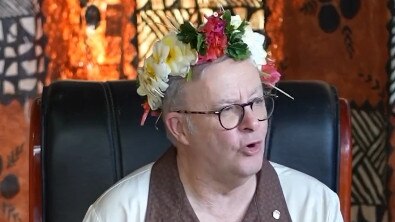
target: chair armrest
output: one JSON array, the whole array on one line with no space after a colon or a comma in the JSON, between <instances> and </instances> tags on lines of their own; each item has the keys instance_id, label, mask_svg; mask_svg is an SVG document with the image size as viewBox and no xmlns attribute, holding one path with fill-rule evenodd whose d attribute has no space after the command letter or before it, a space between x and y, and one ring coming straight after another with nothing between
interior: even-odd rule
<instances>
[{"instance_id":1,"label":"chair armrest","mask_svg":"<svg viewBox=\"0 0 395 222\"><path fill-rule=\"evenodd\" d=\"M42 222L42 185L41 162L41 98L36 98L33 102L31 109L30 125L29 142L29 222Z\"/></svg>"},{"instance_id":2,"label":"chair armrest","mask_svg":"<svg viewBox=\"0 0 395 222\"><path fill-rule=\"evenodd\" d=\"M340 135L340 162L339 173L340 178L339 191L338 193L339 195L341 211L343 216L344 222L349 222L351 218L350 216L351 200L351 193L352 171L352 162L351 139L351 127L350 108L348 103L346 99L340 97L339 101Z\"/></svg>"}]
</instances>

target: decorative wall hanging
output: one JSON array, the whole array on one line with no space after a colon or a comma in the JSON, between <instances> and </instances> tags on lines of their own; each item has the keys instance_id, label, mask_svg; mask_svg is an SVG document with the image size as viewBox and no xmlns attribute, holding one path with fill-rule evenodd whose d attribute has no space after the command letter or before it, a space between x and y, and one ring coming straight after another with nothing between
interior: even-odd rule
<instances>
[{"instance_id":1,"label":"decorative wall hanging","mask_svg":"<svg viewBox=\"0 0 395 222\"><path fill-rule=\"evenodd\" d=\"M388 90L387 86L388 76L387 70L388 54L388 31L387 27L390 17L387 2L377 1L343 0L296 0L292 1L276 0L266 0L267 5L271 14L267 17L266 30L272 40L271 49L273 56L279 60L285 79L313 79L324 80L336 86L341 97L347 98L350 102L352 112L353 160L352 209L351 213L352 221L360 221L379 222L388 221L388 189L387 185L389 145Z\"/></svg>"},{"instance_id":2,"label":"decorative wall hanging","mask_svg":"<svg viewBox=\"0 0 395 222\"><path fill-rule=\"evenodd\" d=\"M42 22L42 18L40 17L38 3L30 0L22 0L18 1L1 1L0 4L0 103L6 104L15 99L24 102L28 99L36 96L42 87L42 83L45 73L45 69L44 40L41 27Z\"/></svg>"},{"instance_id":3,"label":"decorative wall hanging","mask_svg":"<svg viewBox=\"0 0 395 222\"><path fill-rule=\"evenodd\" d=\"M0 1L0 221L9 222L16 222L27 221L28 217L28 170L27 151L28 113L30 100L38 95L42 88L45 72L46 63L44 52L44 47L45 41L42 30L42 18L40 11L39 2L35 0L16 0L14 1Z\"/></svg>"},{"instance_id":4,"label":"decorative wall hanging","mask_svg":"<svg viewBox=\"0 0 395 222\"><path fill-rule=\"evenodd\" d=\"M203 14L212 14L212 12L222 6L224 9L228 9L230 10L251 22L253 29L258 30L264 30L264 11L262 1L258 0L223 1L203 0L181 0L159 1L137 1L137 7L136 11L137 21L138 44L139 64L141 67L143 61L151 52L153 45L152 44L173 28L171 21L176 21L181 24L185 19L195 24L200 23L204 18Z\"/></svg>"},{"instance_id":5,"label":"decorative wall hanging","mask_svg":"<svg viewBox=\"0 0 395 222\"><path fill-rule=\"evenodd\" d=\"M135 8L135 2L127 0L79 0L81 1L69 0L62 1L54 0L47 0L43 2L42 10L46 20L44 27L44 32L48 39L46 47L46 53L50 60L47 73L46 82L47 84L57 79L78 79L101 80L130 79L136 77L136 69L132 65L137 63L136 57L137 52L134 44L131 44L136 35L135 23L131 22Z\"/></svg>"}]
</instances>

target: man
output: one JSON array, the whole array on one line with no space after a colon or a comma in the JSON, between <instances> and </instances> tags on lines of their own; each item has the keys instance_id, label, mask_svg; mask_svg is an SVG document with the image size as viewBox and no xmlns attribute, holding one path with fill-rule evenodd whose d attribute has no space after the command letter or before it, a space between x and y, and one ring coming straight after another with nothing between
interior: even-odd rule
<instances>
[{"instance_id":1,"label":"man","mask_svg":"<svg viewBox=\"0 0 395 222\"><path fill-rule=\"evenodd\" d=\"M210 54L211 43L207 39L212 33L205 32L206 54L200 53L197 47L188 48L170 37L154 47L153 56L147 59L144 69L139 72L140 86L138 93L148 96L148 104L151 109L161 109L168 136L173 145L159 160L136 171L119 182L102 195L89 209L83 221L239 221L299 221L303 222L342 221L337 195L317 180L304 174L264 159L264 148L268 125L267 121L273 111L273 101L268 90L263 90L261 69L257 69L257 63L252 51L247 56L229 53ZM227 22L226 13L209 17L207 23L221 30L220 25ZM192 54L193 50L197 51L196 58ZM239 22L234 28L241 27ZM215 44L219 45L217 37ZM186 70L183 64L188 64Z\"/></svg>"}]
</instances>

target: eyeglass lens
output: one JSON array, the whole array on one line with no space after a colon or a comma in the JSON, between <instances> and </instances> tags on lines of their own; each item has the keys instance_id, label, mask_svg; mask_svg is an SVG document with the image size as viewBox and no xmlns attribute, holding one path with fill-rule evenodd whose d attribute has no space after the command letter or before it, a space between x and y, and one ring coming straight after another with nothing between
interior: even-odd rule
<instances>
[{"instance_id":1,"label":"eyeglass lens","mask_svg":"<svg viewBox=\"0 0 395 222\"><path fill-rule=\"evenodd\" d=\"M240 123L244 117L245 107L249 105L254 115L258 120L262 121L268 119L271 115L273 111L273 98L262 98L256 99L249 104L243 105L236 104L227 106L222 109L219 114L220 124L226 129L231 129L237 127Z\"/></svg>"}]
</instances>

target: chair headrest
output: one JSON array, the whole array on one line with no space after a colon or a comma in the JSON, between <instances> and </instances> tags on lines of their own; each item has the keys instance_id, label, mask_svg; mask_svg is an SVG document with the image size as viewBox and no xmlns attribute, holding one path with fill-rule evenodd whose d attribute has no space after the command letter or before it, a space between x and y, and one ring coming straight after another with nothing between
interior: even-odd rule
<instances>
[{"instance_id":1,"label":"chair headrest","mask_svg":"<svg viewBox=\"0 0 395 222\"><path fill-rule=\"evenodd\" d=\"M136 92L136 81L93 82L87 81L61 81L44 88L42 99L42 142L44 190L44 221L81 221L89 205L114 183L136 169L157 159L170 145L166 137L162 121L158 121L159 131L154 128L156 118L148 118L144 126L140 126L140 120L143 111L141 107L143 100ZM294 101L280 94L275 104L275 109L270 124L266 154L270 160L302 171L315 177L336 191L337 187L338 135L338 119L337 96L335 90L326 83L314 81L308 82L297 82L280 82L279 87L295 97Z\"/></svg>"},{"instance_id":2,"label":"chair headrest","mask_svg":"<svg viewBox=\"0 0 395 222\"><path fill-rule=\"evenodd\" d=\"M266 155L269 160L298 170L314 177L322 182L336 192L337 190L338 180L337 176L338 172L339 146L339 119L338 96L335 88L326 83L319 81L282 81L278 87L293 96L296 100L292 100L280 93L276 93L279 97L275 103L274 112L270 124L268 138L268 143Z\"/></svg>"}]
</instances>

